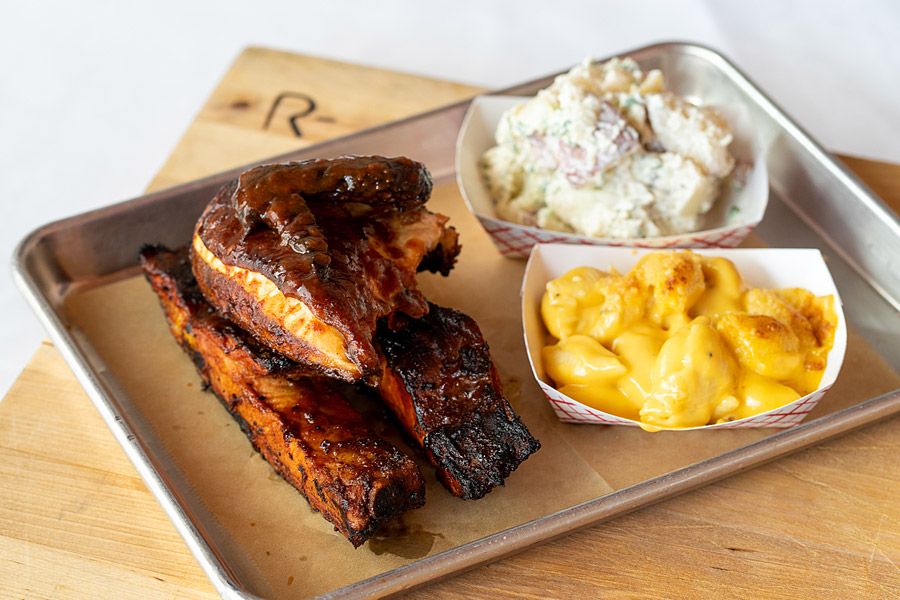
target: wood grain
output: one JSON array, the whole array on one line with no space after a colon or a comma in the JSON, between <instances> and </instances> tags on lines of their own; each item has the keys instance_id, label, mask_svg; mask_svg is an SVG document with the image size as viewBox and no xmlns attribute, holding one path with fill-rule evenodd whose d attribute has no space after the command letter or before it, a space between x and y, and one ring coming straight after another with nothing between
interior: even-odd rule
<instances>
[{"instance_id":1,"label":"wood grain","mask_svg":"<svg viewBox=\"0 0 900 600\"><path fill-rule=\"evenodd\" d=\"M346 135L376 125L393 121L470 97L482 90L470 86L311 57L259 48L247 48L236 60L177 145L147 191L152 191L302 148L318 142Z\"/></svg>"},{"instance_id":2,"label":"wood grain","mask_svg":"<svg viewBox=\"0 0 900 600\"><path fill-rule=\"evenodd\" d=\"M456 598L886 598L900 596L900 463L900 418L894 418L671 500L415 591L410 597L431 599ZM0 598L214 598L218 596L157 505L57 351L45 341L0 405ZM479 91L471 87L251 47L238 57L150 187L161 188L461 99ZM848 157L844 161L895 209L900 207L900 166Z\"/></svg>"}]
</instances>

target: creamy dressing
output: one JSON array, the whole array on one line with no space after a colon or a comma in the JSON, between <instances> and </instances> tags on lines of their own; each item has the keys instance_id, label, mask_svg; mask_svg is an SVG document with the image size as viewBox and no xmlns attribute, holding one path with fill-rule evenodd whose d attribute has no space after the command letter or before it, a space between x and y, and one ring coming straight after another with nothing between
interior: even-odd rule
<instances>
[{"instance_id":1,"label":"creamy dressing","mask_svg":"<svg viewBox=\"0 0 900 600\"><path fill-rule=\"evenodd\" d=\"M719 192L719 181L731 172L735 161L728 149L732 136L730 128L712 108L696 106L664 90L663 74L657 69L644 74L632 59L615 59L602 63L587 59L528 101L509 110L501 119L495 134L496 145L486 152L480 164L500 218L527 225L597 237L637 238L684 233L700 228L702 215L710 210Z\"/></svg>"}]
</instances>

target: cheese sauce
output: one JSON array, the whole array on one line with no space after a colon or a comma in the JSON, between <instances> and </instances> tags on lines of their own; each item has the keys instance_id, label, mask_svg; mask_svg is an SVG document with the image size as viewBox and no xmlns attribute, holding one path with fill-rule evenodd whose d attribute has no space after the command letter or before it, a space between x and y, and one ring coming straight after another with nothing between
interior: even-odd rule
<instances>
[{"instance_id":1,"label":"cheese sauce","mask_svg":"<svg viewBox=\"0 0 900 600\"><path fill-rule=\"evenodd\" d=\"M540 306L545 326L553 338L541 351L545 370L561 392L590 407L641 423L648 430L695 427L746 418L785 405L818 389L838 323L832 295L819 297L804 289L768 290L748 287L730 260L717 257L704 257L687 250L679 252L656 252L645 255L629 273L606 272L587 266L576 268L548 283Z\"/></svg>"}]
</instances>

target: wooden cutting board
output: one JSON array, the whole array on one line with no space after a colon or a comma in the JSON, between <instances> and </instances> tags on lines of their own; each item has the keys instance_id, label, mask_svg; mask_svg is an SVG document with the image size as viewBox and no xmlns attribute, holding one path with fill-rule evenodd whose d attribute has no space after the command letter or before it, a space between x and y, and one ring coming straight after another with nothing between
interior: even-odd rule
<instances>
[{"instance_id":1,"label":"wooden cutting board","mask_svg":"<svg viewBox=\"0 0 900 600\"><path fill-rule=\"evenodd\" d=\"M894 418L677 498L561 539L413 592L415 598L707 598L711 597L794 598L880 598L900 596L900 484L900 418ZM0 405L0 598L217 598L216 593L146 488L55 348L44 342ZM469 86L252 47L239 56L149 188L156 190L466 98L481 90ZM900 208L900 166L842 156L843 160L896 210Z\"/></svg>"}]
</instances>

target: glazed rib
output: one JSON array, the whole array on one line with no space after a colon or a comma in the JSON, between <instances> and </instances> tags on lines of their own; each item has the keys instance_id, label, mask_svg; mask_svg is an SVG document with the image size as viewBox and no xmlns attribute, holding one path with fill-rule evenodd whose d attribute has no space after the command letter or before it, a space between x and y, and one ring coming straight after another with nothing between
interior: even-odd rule
<instances>
[{"instance_id":1,"label":"glazed rib","mask_svg":"<svg viewBox=\"0 0 900 600\"><path fill-rule=\"evenodd\" d=\"M381 323L376 336L385 357L385 370L377 389L384 403L392 410L408 435L418 444L437 471L438 477L454 495L467 499L481 498L496 486L501 486L514 469L541 446L514 412L503 395L499 376L489 354L489 349L473 319L458 311L431 304L428 315L417 319L409 319L406 325L395 330Z\"/></svg>"},{"instance_id":2,"label":"glazed rib","mask_svg":"<svg viewBox=\"0 0 900 600\"><path fill-rule=\"evenodd\" d=\"M308 202L321 201L340 204L357 203L379 208L385 207L407 209L424 204L430 195L432 184L430 175L423 165L406 158L385 159L380 157L341 157L333 160L318 159L296 163L264 165L249 169L240 175L236 190L228 199L235 216L241 224L245 235L258 225L265 224L280 235L282 243L298 254L310 254L314 264L325 265L330 262L327 241L318 227Z\"/></svg>"},{"instance_id":3,"label":"glazed rib","mask_svg":"<svg viewBox=\"0 0 900 600\"><path fill-rule=\"evenodd\" d=\"M140 253L141 264L164 309L172 333L197 366L206 384L222 401L260 454L356 547L371 537L380 524L424 503L424 481L416 464L386 441L377 437L353 408L324 378L304 377L304 367L272 351L216 312L204 299L193 277L186 248L173 252L160 247L147 246Z\"/></svg>"},{"instance_id":4,"label":"glazed rib","mask_svg":"<svg viewBox=\"0 0 900 600\"><path fill-rule=\"evenodd\" d=\"M379 358L372 341L378 319L399 313L418 318L428 310L427 302L416 287L416 274L420 267L447 274L459 250L454 229L446 227L447 218L430 212L422 206L431 192L431 180L424 166L409 160L374 157L346 157L338 159L265 166L250 170L221 189L199 220L194 235L192 259L195 276L206 297L218 310L272 348L294 360L315 367L321 374L349 381L375 381L380 374Z\"/></svg>"}]
</instances>

